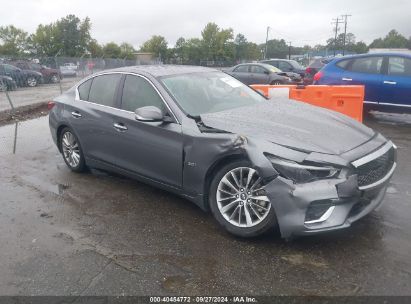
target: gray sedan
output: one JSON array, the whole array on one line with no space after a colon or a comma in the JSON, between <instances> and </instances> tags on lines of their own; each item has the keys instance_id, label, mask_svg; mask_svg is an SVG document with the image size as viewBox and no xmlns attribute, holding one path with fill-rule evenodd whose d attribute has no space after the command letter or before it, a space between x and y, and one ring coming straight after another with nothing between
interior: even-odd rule
<instances>
[{"instance_id":1,"label":"gray sedan","mask_svg":"<svg viewBox=\"0 0 411 304\"><path fill-rule=\"evenodd\" d=\"M223 71L236 78L242 82L248 85L257 84L269 84L273 85L290 84L294 84L293 80L280 70L272 66L267 64L257 63L248 63L244 64L240 64L228 69Z\"/></svg>"},{"instance_id":2,"label":"gray sedan","mask_svg":"<svg viewBox=\"0 0 411 304\"><path fill-rule=\"evenodd\" d=\"M346 228L381 204L389 181L396 167L396 148L393 143L371 129L341 114L288 99L268 100L238 80L218 70L198 67L178 66L139 66L106 71L89 76L50 103L49 122L52 136L67 165L72 171L81 172L90 167L117 172L178 194L197 204L203 210L210 210L222 227L237 236L252 237L261 234L278 226L283 238Z\"/></svg>"}]
</instances>

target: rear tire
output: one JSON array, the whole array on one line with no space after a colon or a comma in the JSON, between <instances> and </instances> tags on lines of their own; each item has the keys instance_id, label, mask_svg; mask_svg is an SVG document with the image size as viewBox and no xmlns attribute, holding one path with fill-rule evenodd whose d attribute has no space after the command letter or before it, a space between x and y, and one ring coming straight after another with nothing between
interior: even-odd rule
<instances>
[{"instance_id":1,"label":"rear tire","mask_svg":"<svg viewBox=\"0 0 411 304\"><path fill-rule=\"evenodd\" d=\"M261 235L273 228L277 225L277 220L274 208L262 188L261 181L259 177L258 172L253 169L250 161L237 161L226 165L219 170L212 180L209 191L209 204L213 215L220 225L224 227L229 232L237 236L246 238Z\"/></svg>"},{"instance_id":2,"label":"rear tire","mask_svg":"<svg viewBox=\"0 0 411 304\"><path fill-rule=\"evenodd\" d=\"M86 166L83 152L79 141L77 137L74 133L70 128L66 127L62 131L59 138L60 151L62 152L63 159L71 171L78 172L83 172L86 170Z\"/></svg>"}]
</instances>

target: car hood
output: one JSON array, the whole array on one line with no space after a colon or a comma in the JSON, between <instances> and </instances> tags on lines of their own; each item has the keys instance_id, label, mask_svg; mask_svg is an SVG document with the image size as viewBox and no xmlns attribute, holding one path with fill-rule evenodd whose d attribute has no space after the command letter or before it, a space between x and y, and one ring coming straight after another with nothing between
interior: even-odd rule
<instances>
[{"instance_id":1,"label":"car hood","mask_svg":"<svg viewBox=\"0 0 411 304\"><path fill-rule=\"evenodd\" d=\"M250 107L244 107L213 113L201 114L202 123L208 127L245 136L263 139L273 143L309 152L315 152L338 155L354 148L370 140L376 134L373 130L358 122L342 114L288 99L272 99L258 105Z\"/></svg>"}]
</instances>

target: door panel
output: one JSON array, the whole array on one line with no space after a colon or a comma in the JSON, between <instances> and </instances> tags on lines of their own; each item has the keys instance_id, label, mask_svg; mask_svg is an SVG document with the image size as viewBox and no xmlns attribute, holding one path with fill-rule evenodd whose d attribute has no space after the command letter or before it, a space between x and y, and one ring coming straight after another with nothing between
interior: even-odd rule
<instances>
[{"instance_id":1,"label":"door panel","mask_svg":"<svg viewBox=\"0 0 411 304\"><path fill-rule=\"evenodd\" d=\"M137 121L134 112L137 108L148 106L154 106L158 108L166 115L172 115L158 92L154 87L146 78L133 75L127 75L124 81L124 84L121 95L121 106L122 110L117 110L113 116L112 127L116 134L111 143L115 148L112 152L116 161L116 165L125 169L130 170L149 178L178 187L182 187L183 149L183 139L181 125L177 123L151 122Z\"/></svg>"},{"instance_id":2,"label":"door panel","mask_svg":"<svg viewBox=\"0 0 411 304\"><path fill-rule=\"evenodd\" d=\"M268 70L266 70L260 66L252 65L251 67L250 65L249 83L247 84L268 84L269 82L269 74L264 73Z\"/></svg>"},{"instance_id":3,"label":"door panel","mask_svg":"<svg viewBox=\"0 0 411 304\"><path fill-rule=\"evenodd\" d=\"M249 75L250 77L249 70L249 66L247 65L243 65L236 67L232 73L231 71L231 75L245 84L249 84Z\"/></svg>"},{"instance_id":4,"label":"door panel","mask_svg":"<svg viewBox=\"0 0 411 304\"><path fill-rule=\"evenodd\" d=\"M365 85L365 96L364 100L367 101L376 102L380 101L383 89L381 84L382 80L381 67L382 69L383 57L381 56L372 56L368 57L363 57L352 60L349 67L344 72L341 79L341 83L345 85Z\"/></svg>"},{"instance_id":5,"label":"door panel","mask_svg":"<svg viewBox=\"0 0 411 304\"><path fill-rule=\"evenodd\" d=\"M382 80L382 84L384 91L381 102L386 103L403 106L411 106L411 59L403 57L392 56L388 57L387 73L383 76Z\"/></svg>"},{"instance_id":6,"label":"door panel","mask_svg":"<svg viewBox=\"0 0 411 304\"><path fill-rule=\"evenodd\" d=\"M114 135L111 139L108 149L112 151L113 155L114 165L134 172L149 178L178 187L182 187L183 149L183 139L181 125L176 123L150 122L146 122L136 121L134 113L123 111L118 111L112 121L112 128ZM114 124L120 124L128 130L120 131L114 128Z\"/></svg>"}]
</instances>

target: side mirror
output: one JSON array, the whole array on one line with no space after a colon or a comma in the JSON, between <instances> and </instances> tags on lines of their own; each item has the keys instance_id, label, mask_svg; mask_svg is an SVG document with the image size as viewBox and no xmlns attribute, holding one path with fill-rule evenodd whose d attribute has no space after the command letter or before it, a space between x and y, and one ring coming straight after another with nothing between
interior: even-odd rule
<instances>
[{"instance_id":1,"label":"side mirror","mask_svg":"<svg viewBox=\"0 0 411 304\"><path fill-rule=\"evenodd\" d=\"M135 110L135 116L136 120L148 122L157 122L164 121L164 115L162 111L158 108L154 106L144 106L146 107L142 107Z\"/></svg>"},{"instance_id":2,"label":"side mirror","mask_svg":"<svg viewBox=\"0 0 411 304\"><path fill-rule=\"evenodd\" d=\"M271 73L269 71L265 70L264 69L264 74L270 75L269 74Z\"/></svg>"}]
</instances>

